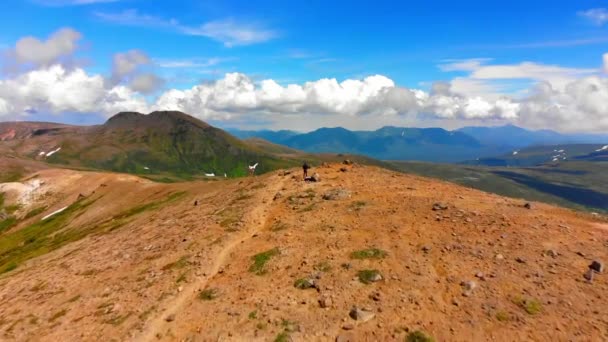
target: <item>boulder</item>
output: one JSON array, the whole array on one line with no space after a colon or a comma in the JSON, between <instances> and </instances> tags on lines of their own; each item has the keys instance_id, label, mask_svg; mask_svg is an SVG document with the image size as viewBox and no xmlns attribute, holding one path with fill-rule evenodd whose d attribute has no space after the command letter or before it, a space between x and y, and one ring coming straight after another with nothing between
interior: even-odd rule
<instances>
[{"instance_id":1,"label":"boulder","mask_svg":"<svg viewBox=\"0 0 608 342\"><path fill-rule=\"evenodd\" d=\"M448 208L448 206L442 203L438 203L440 202L433 204L432 210L436 211L443 210L447 210Z\"/></svg>"},{"instance_id":2,"label":"boulder","mask_svg":"<svg viewBox=\"0 0 608 342\"><path fill-rule=\"evenodd\" d=\"M604 268L603 262L595 260L589 265L589 269L590 269L598 273L602 273Z\"/></svg>"},{"instance_id":3,"label":"boulder","mask_svg":"<svg viewBox=\"0 0 608 342\"><path fill-rule=\"evenodd\" d=\"M375 317L375 313L357 308L358 307L354 307L350 310L349 315L352 319L363 322L367 322Z\"/></svg>"}]
</instances>

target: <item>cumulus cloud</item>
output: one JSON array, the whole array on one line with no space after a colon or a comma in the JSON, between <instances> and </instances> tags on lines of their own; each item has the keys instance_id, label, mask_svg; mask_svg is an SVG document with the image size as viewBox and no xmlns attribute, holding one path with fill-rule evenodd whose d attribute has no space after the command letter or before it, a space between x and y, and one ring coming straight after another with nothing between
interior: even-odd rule
<instances>
[{"instance_id":1,"label":"cumulus cloud","mask_svg":"<svg viewBox=\"0 0 608 342\"><path fill-rule=\"evenodd\" d=\"M591 9L583 11L578 12L579 16L581 16L589 20L595 24L599 26L600 26L608 22L608 10L605 8L593 8L595 9Z\"/></svg>"},{"instance_id":2,"label":"cumulus cloud","mask_svg":"<svg viewBox=\"0 0 608 342\"><path fill-rule=\"evenodd\" d=\"M129 84L129 88L135 91L139 92L143 94L148 94L152 93L161 87L164 83L163 79L151 73L137 75L133 78Z\"/></svg>"},{"instance_id":3,"label":"cumulus cloud","mask_svg":"<svg viewBox=\"0 0 608 342\"><path fill-rule=\"evenodd\" d=\"M101 112L109 114L107 110L120 108L127 110L134 108L147 109L145 101L131 90L123 86L107 89L104 85L104 78L100 75L89 75L84 70L79 68L68 70L60 65L52 66L30 71L12 79L0 81L0 101L11 104L9 109L5 108L5 114L12 113L13 116L24 115L33 110L38 111L45 111L53 113L75 112L86 113L97 113Z\"/></svg>"},{"instance_id":4,"label":"cumulus cloud","mask_svg":"<svg viewBox=\"0 0 608 342\"><path fill-rule=\"evenodd\" d=\"M112 77L114 81L119 82L126 76L132 75L140 66L145 65L150 63L150 58L143 52L139 50L131 50L124 53L118 53L113 56L112 73Z\"/></svg>"},{"instance_id":5,"label":"cumulus cloud","mask_svg":"<svg viewBox=\"0 0 608 342\"><path fill-rule=\"evenodd\" d=\"M14 48L9 51L9 55L13 57L18 64L26 64L34 66L47 66L59 62L64 58L72 55L75 51L77 47L77 42L81 39L82 35L78 32L70 28L64 28L55 32L46 40L42 41L37 38L29 36L18 40Z\"/></svg>"},{"instance_id":6,"label":"cumulus cloud","mask_svg":"<svg viewBox=\"0 0 608 342\"><path fill-rule=\"evenodd\" d=\"M184 25L175 19L167 19L160 17L142 13L134 9L128 9L121 12L109 13L111 12L95 12L95 16L101 20L111 23L128 26L134 26L167 29L186 35L199 36L203 36L221 42L227 47L231 47L239 45L248 45L265 42L273 39L279 36L277 31L265 27L261 24L256 22L248 22L238 21L232 18L210 21L197 26Z\"/></svg>"}]
</instances>

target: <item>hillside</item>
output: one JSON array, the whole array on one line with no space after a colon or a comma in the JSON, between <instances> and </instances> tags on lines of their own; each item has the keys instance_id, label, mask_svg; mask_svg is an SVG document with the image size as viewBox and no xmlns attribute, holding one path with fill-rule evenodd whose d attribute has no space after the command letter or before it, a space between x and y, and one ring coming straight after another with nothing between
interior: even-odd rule
<instances>
[{"instance_id":1,"label":"hillside","mask_svg":"<svg viewBox=\"0 0 608 342\"><path fill-rule=\"evenodd\" d=\"M297 169L237 180L160 184L127 175L53 169L40 171L16 183L2 184L4 210L13 212L17 223L0 234L0 333L3 340L123 340L148 341L216 340L255 341L342 341L363 340L402 341L421 331L439 341L490 340L607 340L608 280L604 270L589 283L583 276L592 260L607 261L608 219L585 214L534 202L528 209L522 200L510 199L443 182L367 166L334 164L313 170L322 176L319 183L303 183ZM45 220L40 219L62 208L67 209Z\"/></svg>"},{"instance_id":2,"label":"hillside","mask_svg":"<svg viewBox=\"0 0 608 342\"><path fill-rule=\"evenodd\" d=\"M516 167L526 167L544 164L558 165L571 160L588 161L605 161L608 154L608 147L604 148L605 144L576 144L570 145L562 144L560 145L549 145L528 147L514 150L500 156L486 157L464 162L464 164L473 165L491 166Z\"/></svg>"},{"instance_id":3,"label":"hillside","mask_svg":"<svg viewBox=\"0 0 608 342\"><path fill-rule=\"evenodd\" d=\"M394 166L401 171L439 179L505 196L545 202L581 210L608 212L608 164L605 159L600 159L600 151L591 160L586 153L570 160L555 162L533 166L521 167L491 167L480 165L464 165L411 162L392 162ZM520 159L506 159L519 163L534 160L545 160L544 156L533 155Z\"/></svg>"}]
</instances>

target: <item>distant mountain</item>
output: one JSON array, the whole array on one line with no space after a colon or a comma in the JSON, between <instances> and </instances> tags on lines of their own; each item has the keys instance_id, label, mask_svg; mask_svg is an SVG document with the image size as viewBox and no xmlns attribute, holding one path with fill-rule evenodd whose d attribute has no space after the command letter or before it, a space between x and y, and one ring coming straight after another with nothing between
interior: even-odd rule
<instances>
[{"instance_id":1,"label":"distant mountain","mask_svg":"<svg viewBox=\"0 0 608 342\"><path fill-rule=\"evenodd\" d=\"M272 142L280 144L287 139L300 134L300 133L294 131L286 130L273 131L269 130L252 131L235 129L236 128L226 128L225 130L229 133L240 139L258 138L266 140Z\"/></svg>"},{"instance_id":2,"label":"distant mountain","mask_svg":"<svg viewBox=\"0 0 608 342\"><path fill-rule=\"evenodd\" d=\"M457 130L470 136L478 140L481 144L507 148L518 148L539 145L574 144L581 144L608 143L608 135L584 134L563 134L549 130L543 130L533 131L510 125L494 127L464 127Z\"/></svg>"},{"instance_id":3,"label":"distant mountain","mask_svg":"<svg viewBox=\"0 0 608 342\"><path fill-rule=\"evenodd\" d=\"M376 159L395 160L412 160L454 162L476 158L480 156L497 154L506 151L502 149L489 148L480 144L477 140L461 132L452 132L439 128L406 128L387 126L374 131L351 131L340 127L332 128L321 128L308 133L298 133L291 131L280 131L276 132L268 131L239 131L231 130L235 135L243 138L256 137L304 151L316 153L349 153L365 155Z\"/></svg>"},{"instance_id":4,"label":"distant mountain","mask_svg":"<svg viewBox=\"0 0 608 342\"><path fill-rule=\"evenodd\" d=\"M527 147L541 145L595 143L608 143L608 135L567 135L548 130L533 131L511 125L496 127L466 127L453 131L449 131L439 128L407 128L387 126L374 131L351 131L340 127L330 128L321 128L308 133L299 133L292 131L250 131L228 130L239 138L259 138L307 152L322 152L362 154L373 158L387 160L410 160L440 162L461 162L469 160L485 159L488 163L492 163L490 157L511 153L515 150ZM502 157L494 163L500 165L505 164Z\"/></svg>"}]
</instances>

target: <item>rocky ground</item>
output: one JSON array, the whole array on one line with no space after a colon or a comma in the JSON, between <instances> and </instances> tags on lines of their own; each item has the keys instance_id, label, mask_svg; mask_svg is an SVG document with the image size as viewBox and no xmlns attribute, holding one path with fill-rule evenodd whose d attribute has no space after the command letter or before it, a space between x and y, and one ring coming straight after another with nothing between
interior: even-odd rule
<instances>
[{"instance_id":1,"label":"rocky ground","mask_svg":"<svg viewBox=\"0 0 608 342\"><path fill-rule=\"evenodd\" d=\"M32 208L44 205L44 210L0 234L0 259L21 230L25 231L47 214L77 203L65 217L60 230L49 235L49 242L0 276L0 335L2 340L89 341L131 340L141 341L402 341L421 335L440 341L544 341L599 341L608 339L608 276L603 268L608 260L608 223L607 218L522 200L510 199L442 182L371 167L334 164L312 170L320 175L320 182L302 182L300 170L290 170L244 179L172 184L159 184L131 176L61 170L42 170L20 182L40 180L42 185L28 195L29 202L18 209L16 216L23 218ZM7 186L6 201L19 201L19 185Z\"/></svg>"}]
</instances>

